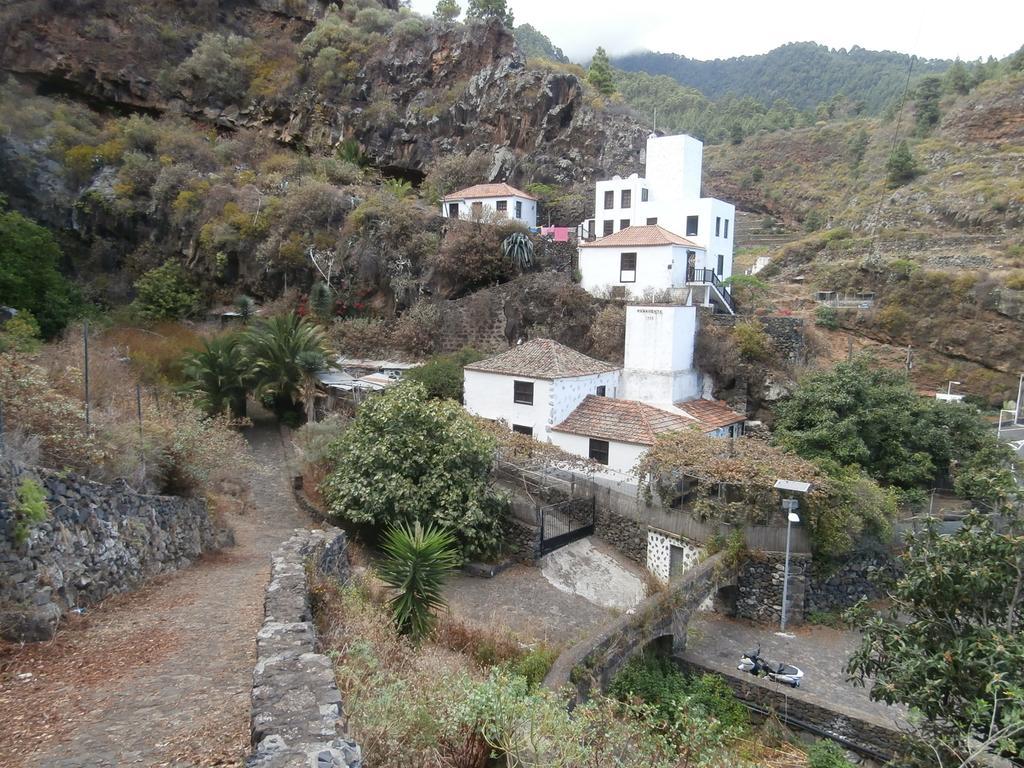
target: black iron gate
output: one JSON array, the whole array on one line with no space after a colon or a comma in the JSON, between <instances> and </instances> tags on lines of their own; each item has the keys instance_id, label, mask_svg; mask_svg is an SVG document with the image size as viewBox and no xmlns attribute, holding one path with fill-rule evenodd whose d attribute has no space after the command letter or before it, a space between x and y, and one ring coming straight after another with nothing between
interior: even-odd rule
<instances>
[{"instance_id":1,"label":"black iron gate","mask_svg":"<svg viewBox=\"0 0 1024 768\"><path fill-rule=\"evenodd\" d=\"M596 503L594 498L584 499L578 498L539 507L538 512L540 528L540 547L542 556L572 542L593 534L595 529Z\"/></svg>"}]
</instances>

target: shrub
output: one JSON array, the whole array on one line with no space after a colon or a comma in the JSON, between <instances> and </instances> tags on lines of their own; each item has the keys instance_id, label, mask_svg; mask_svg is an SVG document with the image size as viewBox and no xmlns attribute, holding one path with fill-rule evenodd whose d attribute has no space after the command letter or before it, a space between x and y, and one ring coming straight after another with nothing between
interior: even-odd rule
<instances>
[{"instance_id":1,"label":"shrub","mask_svg":"<svg viewBox=\"0 0 1024 768\"><path fill-rule=\"evenodd\" d=\"M199 304L199 294L183 267L176 261L169 261L143 274L134 284L137 295L135 307L144 318L151 320L164 320L175 319L190 315L197 311Z\"/></svg>"},{"instance_id":2,"label":"shrub","mask_svg":"<svg viewBox=\"0 0 1024 768\"><path fill-rule=\"evenodd\" d=\"M421 384L430 398L447 398L461 403L463 399L464 366L481 359L485 356L471 348L466 347L454 354L437 356L429 360L423 365L408 371L404 376L404 380Z\"/></svg>"},{"instance_id":3,"label":"shrub","mask_svg":"<svg viewBox=\"0 0 1024 768\"><path fill-rule=\"evenodd\" d=\"M401 315L391 330L390 342L396 348L415 355L429 354L433 351L441 329L442 310L439 305L421 301Z\"/></svg>"},{"instance_id":4,"label":"shrub","mask_svg":"<svg viewBox=\"0 0 1024 768\"><path fill-rule=\"evenodd\" d=\"M15 502L13 508L15 518L14 539L19 544L23 544L30 536L32 528L46 519L50 512L46 497L46 492L39 482L31 476L24 476L17 488Z\"/></svg>"},{"instance_id":5,"label":"shrub","mask_svg":"<svg viewBox=\"0 0 1024 768\"><path fill-rule=\"evenodd\" d=\"M445 605L441 592L445 579L460 562L455 538L445 530L429 526L425 530L417 520L412 526L396 525L387 532L382 545L386 557L377 567L378 575L395 593L389 601L396 626L402 634L409 634L416 641L428 635L435 621L434 612Z\"/></svg>"},{"instance_id":6,"label":"shrub","mask_svg":"<svg viewBox=\"0 0 1024 768\"><path fill-rule=\"evenodd\" d=\"M449 298L454 298L484 287L509 280L515 273L514 264L503 254L502 243L509 234L522 230L522 224L509 220L500 220L493 223L462 221L452 221L438 253L433 258L433 263L448 279L451 289Z\"/></svg>"},{"instance_id":7,"label":"shrub","mask_svg":"<svg viewBox=\"0 0 1024 768\"><path fill-rule=\"evenodd\" d=\"M842 748L834 742L826 739L821 739L814 744L808 752L808 768L853 768L853 764L848 761Z\"/></svg>"},{"instance_id":8,"label":"shrub","mask_svg":"<svg viewBox=\"0 0 1024 768\"><path fill-rule=\"evenodd\" d=\"M204 34L190 56L177 67L173 76L176 85L191 92L193 100L200 102L213 101L222 106L242 100L249 90L253 69L259 58L259 51L250 39L234 34L224 35L211 32Z\"/></svg>"},{"instance_id":9,"label":"shrub","mask_svg":"<svg viewBox=\"0 0 1024 768\"><path fill-rule=\"evenodd\" d=\"M891 188L899 187L907 183L917 176L919 171L916 163L905 140L903 140L895 148L885 164L887 185Z\"/></svg>"},{"instance_id":10,"label":"shrub","mask_svg":"<svg viewBox=\"0 0 1024 768\"><path fill-rule=\"evenodd\" d=\"M377 319L361 318L353 318L334 321L329 331L332 343L342 352L349 355L360 357L381 353L388 345L388 332L383 321Z\"/></svg>"},{"instance_id":11,"label":"shrub","mask_svg":"<svg viewBox=\"0 0 1024 768\"><path fill-rule=\"evenodd\" d=\"M818 307L815 312L815 324L829 330L837 330L840 326L837 310L833 307L823 305Z\"/></svg>"},{"instance_id":12,"label":"shrub","mask_svg":"<svg viewBox=\"0 0 1024 768\"><path fill-rule=\"evenodd\" d=\"M622 362L624 355L626 312L625 306L618 304L608 304L599 311L587 335L590 353L599 359L614 362Z\"/></svg>"},{"instance_id":13,"label":"shrub","mask_svg":"<svg viewBox=\"0 0 1024 768\"><path fill-rule=\"evenodd\" d=\"M41 345L41 332L38 324L30 312L23 310L16 316L0 325L0 353L11 351L16 352L29 353L37 351Z\"/></svg>"},{"instance_id":14,"label":"shrub","mask_svg":"<svg viewBox=\"0 0 1024 768\"><path fill-rule=\"evenodd\" d=\"M421 384L403 383L365 402L351 425L330 448L330 473L320 487L332 516L377 532L387 525L416 522L440 525L453 532L467 558L485 557L494 551L500 542L506 502L489 488L489 475L496 445L494 440L478 427L458 403L448 400L430 400Z\"/></svg>"},{"instance_id":15,"label":"shrub","mask_svg":"<svg viewBox=\"0 0 1024 768\"><path fill-rule=\"evenodd\" d=\"M483 153L475 153L468 155L445 155L434 161L429 167L422 186L423 195L431 204L439 204L444 196L458 190L482 181L488 167L488 160Z\"/></svg>"},{"instance_id":16,"label":"shrub","mask_svg":"<svg viewBox=\"0 0 1024 768\"><path fill-rule=\"evenodd\" d=\"M760 324L755 321L746 321L738 324L733 328L732 335L741 356L749 360L762 360L768 356L772 347L772 342Z\"/></svg>"}]
</instances>

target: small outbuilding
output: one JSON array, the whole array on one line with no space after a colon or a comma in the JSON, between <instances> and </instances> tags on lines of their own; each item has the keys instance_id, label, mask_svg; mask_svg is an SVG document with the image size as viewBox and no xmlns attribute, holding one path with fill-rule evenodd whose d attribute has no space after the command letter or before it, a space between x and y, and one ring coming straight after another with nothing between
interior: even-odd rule
<instances>
[{"instance_id":1,"label":"small outbuilding","mask_svg":"<svg viewBox=\"0 0 1024 768\"><path fill-rule=\"evenodd\" d=\"M450 218L480 220L487 214L519 221L531 228L535 228L537 220L537 197L504 183L492 183L475 185L452 193L444 197L442 203L442 216Z\"/></svg>"}]
</instances>

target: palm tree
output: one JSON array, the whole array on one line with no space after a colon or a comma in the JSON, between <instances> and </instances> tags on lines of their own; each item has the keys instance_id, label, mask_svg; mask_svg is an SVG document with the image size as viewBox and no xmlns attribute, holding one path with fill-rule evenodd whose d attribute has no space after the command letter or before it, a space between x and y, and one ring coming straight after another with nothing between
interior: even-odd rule
<instances>
[{"instance_id":1,"label":"palm tree","mask_svg":"<svg viewBox=\"0 0 1024 768\"><path fill-rule=\"evenodd\" d=\"M243 325L248 325L254 314L255 310L255 301L250 297L246 295L239 295L235 301L235 306Z\"/></svg>"},{"instance_id":2,"label":"palm tree","mask_svg":"<svg viewBox=\"0 0 1024 768\"><path fill-rule=\"evenodd\" d=\"M304 405L307 422L313 422L315 418L316 385L317 381L316 374L324 369L326 364L326 358L321 352L314 350L306 350L298 354L297 362L302 373L302 398Z\"/></svg>"},{"instance_id":3,"label":"palm tree","mask_svg":"<svg viewBox=\"0 0 1024 768\"><path fill-rule=\"evenodd\" d=\"M527 235L521 232L514 232L504 239L502 243L503 254L508 258L512 260L513 264L521 271L528 269L532 265L534 251L532 242Z\"/></svg>"},{"instance_id":4,"label":"palm tree","mask_svg":"<svg viewBox=\"0 0 1024 768\"><path fill-rule=\"evenodd\" d=\"M324 336L318 326L292 313L264 320L250 330L245 337L245 348L250 361L255 393L260 400L269 403L276 414L283 418L300 418L296 407L303 402L304 389L308 378L301 361L305 360L307 366L311 364L311 358L304 356L304 352L319 355L321 363L326 354Z\"/></svg>"},{"instance_id":5,"label":"palm tree","mask_svg":"<svg viewBox=\"0 0 1024 768\"><path fill-rule=\"evenodd\" d=\"M406 525L396 525L387 532L382 547L388 557L377 568L380 579L397 592L389 601L393 613L394 621L400 632L411 635L415 640L424 637L432 628L434 621L433 611L446 605L442 595L442 587L449 573L461 563L455 537L446 530L429 525L425 530L418 521L411 528Z\"/></svg>"},{"instance_id":6,"label":"palm tree","mask_svg":"<svg viewBox=\"0 0 1024 768\"><path fill-rule=\"evenodd\" d=\"M183 368L188 381L186 389L199 393L201 406L212 415L222 413L229 409L234 417L244 417L246 413L246 398L250 382L248 367L240 337L236 333L205 341L202 349L186 358Z\"/></svg>"}]
</instances>

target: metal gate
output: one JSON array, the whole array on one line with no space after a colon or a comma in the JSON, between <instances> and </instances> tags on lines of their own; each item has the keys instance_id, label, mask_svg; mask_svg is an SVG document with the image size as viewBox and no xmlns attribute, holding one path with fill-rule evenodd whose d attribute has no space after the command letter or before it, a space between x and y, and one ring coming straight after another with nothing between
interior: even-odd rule
<instances>
[{"instance_id":1,"label":"metal gate","mask_svg":"<svg viewBox=\"0 0 1024 768\"><path fill-rule=\"evenodd\" d=\"M540 552L542 556L570 543L593 534L595 529L596 501L593 497L588 499L571 499L537 508L540 527Z\"/></svg>"}]
</instances>

